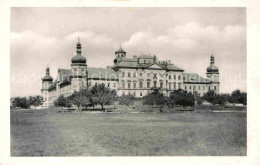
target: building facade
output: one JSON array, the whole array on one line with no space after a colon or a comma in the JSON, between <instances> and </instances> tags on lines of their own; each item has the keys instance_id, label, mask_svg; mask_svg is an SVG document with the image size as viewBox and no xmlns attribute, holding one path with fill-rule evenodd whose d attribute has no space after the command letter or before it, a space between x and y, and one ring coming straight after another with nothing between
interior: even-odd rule
<instances>
[{"instance_id":1,"label":"building facade","mask_svg":"<svg viewBox=\"0 0 260 165\"><path fill-rule=\"evenodd\" d=\"M143 97L154 88L158 88L163 93L168 96L173 90L182 89L193 93L195 92L202 95L209 90L214 90L219 94L219 70L215 65L214 56L211 54L210 61L210 65L207 69L206 78L204 78L195 73L185 73L184 70L173 64L170 60L166 61L159 61L156 56L146 55L134 56L131 58L127 58L126 53L121 47L115 54L114 65L106 68L91 68L87 67L87 59L82 55L81 48L81 43L78 41L76 48L77 53L71 60L71 69L59 69L57 79L54 81L50 74L50 70L48 66L46 69L46 74L42 79L42 86L41 93L44 99L43 107L47 107L52 106L55 100L61 95L68 96L72 94L73 92L81 90L83 88L89 88L97 84L103 84L107 87L116 90L118 95L127 94L131 94L137 97Z\"/></svg>"}]
</instances>

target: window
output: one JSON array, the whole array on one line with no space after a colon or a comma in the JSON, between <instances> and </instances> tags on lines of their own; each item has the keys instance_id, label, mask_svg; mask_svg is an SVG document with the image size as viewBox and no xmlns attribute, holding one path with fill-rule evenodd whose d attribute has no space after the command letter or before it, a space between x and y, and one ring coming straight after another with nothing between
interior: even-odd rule
<instances>
[{"instance_id":1,"label":"window","mask_svg":"<svg viewBox=\"0 0 260 165\"><path fill-rule=\"evenodd\" d=\"M179 74L178 79L179 80L181 80L181 76Z\"/></svg>"},{"instance_id":2,"label":"window","mask_svg":"<svg viewBox=\"0 0 260 165\"><path fill-rule=\"evenodd\" d=\"M216 86L214 86L214 90L216 91Z\"/></svg>"},{"instance_id":3,"label":"window","mask_svg":"<svg viewBox=\"0 0 260 165\"><path fill-rule=\"evenodd\" d=\"M81 73L84 73L84 69L80 70L83 72Z\"/></svg>"},{"instance_id":4,"label":"window","mask_svg":"<svg viewBox=\"0 0 260 165\"><path fill-rule=\"evenodd\" d=\"M131 82L128 82L128 89L132 88L131 87Z\"/></svg>"},{"instance_id":5,"label":"window","mask_svg":"<svg viewBox=\"0 0 260 165\"><path fill-rule=\"evenodd\" d=\"M158 82L154 81L154 85L155 89L157 85L156 83Z\"/></svg>"},{"instance_id":6,"label":"window","mask_svg":"<svg viewBox=\"0 0 260 165\"><path fill-rule=\"evenodd\" d=\"M135 74L134 72L133 77L136 78L136 73Z\"/></svg>"},{"instance_id":7,"label":"window","mask_svg":"<svg viewBox=\"0 0 260 165\"><path fill-rule=\"evenodd\" d=\"M205 90L205 86L203 86L203 90Z\"/></svg>"},{"instance_id":8,"label":"window","mask_svg":"<svg viewBox=\"0 0 260 165\"><path fill-rule=\"evenodd\" d=\"M116 83L113 83L113 87L116 87Z\"/></svg>"},{"instance_id":9,"label":"window","mask_svg":"<svg viewBox=\"0 0 260 165\"><path fill-rule=\"evenodd\" d=\"M200 90L200 86L198 86L198 90Z\"/></svg>"},{"instance_id":10,"label":"window","mask_svg":"<svg viewBox=\"0 0 260 165\"><path fill-rule=\"evenodd\" d=\"M171 79L171 75L169 75L169 79Z\"/></svg>"},{"instance_id":11,"label":"window","mask_svg":"<svg viewBox=\"0 0 260 165\"><path fill-rule=\"evenodd\" d=\"M163 81L161 81L160 84L160 88L163 88Z\"/></svg>"},{"instance_id":12,"label":"window","mask_svg":"<svg viewBox=\"0 0 260 165\"><path fill-rule=\"evenodd\" d=\"M181 83L178 84L178 89L181 89Z\"/></svg>"},{"instance_id":13,"label":"window","mask_svg":"<svg viewBox=\"0 0 260 165\"><path fill-rule=\"evenodd\" d=\"M136 82L133 82L134 89L136 89Z\"/></svg>"},{"instance_id":14,"label":"window","mask_svg":"<svg viewBox=\"0 0 260 165\"><path fill-rule=\"evenodd\" d=\"M128 77L131 77L131 73L129 71L128 73Z\"/></svg>"},{"instance_id":15,"label":"window","mask_svg":"<svg viewBox=\"0 0 260 165\"><path fill-rule=\"evenodd\" d=\"M174 83L174 90L176 90L176 83Z\"/></svg>"},{"instance_id":16,"label":"window","mask_svg":"<svg viewBox=\"0 0 260 165\"><path fill-rule=\"evenodd\" d=\"M125 83L126 82L122 81L122 88L125 88Z\"/></svg>"},{"instance_id":17,"label":"window","mask_svg":"<svg viewBox=\"0 0 260 165\"><path fill-rule=\"evenodd\" d=\"M186 89L187 89L186 85L185 88Z\"/></svg>"},{"instance_id":18,"label":"window","mask_svg":"<svg viewBox=\"0 0 260 165\"><path fill-rule=\"evenodd\" d=\"M150 88L150 81L147 81L147 88Z\"/></svg>"},{"instance_id":19,"label":"window","mask_svg":"<svg viewBox=\"0 0 260 165\"><path fill-rule=\"evenodd\" d=\"M169 84L169 88L171 91L171 86L172 86L170 82Z\"/></svg>"},{"instance_id":20,"label":"window","mask_svg":"<svg viewBox=\"0 0 260 165\"><path fill-rule=\"evenodd\" d=\"M176 75L174 75L174 80L176 80Z\"/></svg>"},{"instance_id":21,"label":"window","mask_svg":"<svg viewBox=\"0 0 260 165\"><path fill-rule=\"evenodd\" d=\"M122 77L124 77L125 73L126 72L122 72Z\"/></svg>"},{"instance_id":22,"label":"window","mask_svg":"<svg viewBox=\"0 0 260 165\"><path fill-rule=\"evenodd\" d=\"M143 82L141 80L139 83L139 88L143 88Z\"/></svg>"},{"instance_id":23,"label":"window","mask_svg":"<svg viewBox=\"0 0 260 165\"><path fill-rule=\"evenodd\" d=\"M142 92L140 92L140 96L142 97Z\"/></svg>"},{"instance_id":24,"label":"window","mask_svg":"<svg viewBox=\"0 0 260 165\"><path fill-rule=\"evenodd\" d=\"M190 89L191 91L191 87L190 85Z\"/></svg>"},{"instance_id":25,"label":"window","mask_svg":"<svg viewBox=\"0 0 260 165\"><path fill-rule=\"evenodd\" d=\"M110 83L109 82L107 86L110 87Z\"/></svg>"}]
</instances>

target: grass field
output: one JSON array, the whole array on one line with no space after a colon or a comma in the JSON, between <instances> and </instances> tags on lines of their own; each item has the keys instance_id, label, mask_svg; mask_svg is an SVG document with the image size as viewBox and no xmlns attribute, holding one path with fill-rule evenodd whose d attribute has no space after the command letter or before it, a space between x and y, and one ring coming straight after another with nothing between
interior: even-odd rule
<instances>
[{"instance_id":1,"label":"grass field","mask_svg":"<svg viewBox=\"0 0 260 165\"><path fill-rule=\"evenodd\" d=\"M33 112L28 111L16 113L16 112L11 113L11 155L14 156L167 156L216 155L226 156L233 155L246 155L246 113L227 113L197 112L175 113L139 113L135 114L129 113L59 113L43 110L41 111Z\"/></svg>"}]
</instances>

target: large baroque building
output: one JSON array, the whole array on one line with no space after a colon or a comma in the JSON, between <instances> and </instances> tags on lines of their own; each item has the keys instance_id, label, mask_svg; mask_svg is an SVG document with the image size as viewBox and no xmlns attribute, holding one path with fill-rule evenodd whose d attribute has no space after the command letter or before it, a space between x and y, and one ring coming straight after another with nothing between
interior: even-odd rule
<instances>
[{"instance_id":1,"label":"large baroque building","mask_svg":"<svg viewBox=\"0 0 260 165\"><path fill-rule=\"evenodd\" d=\"M165 95L169 95L172 90L182 89L192 93L196 92L201 95L205 93L209 90L215 90L218 94L219 90L219 71L214 62L214 56L211 54L210 61L210 65L207 69L206 78L204 78L195 73L185 73L184 70L178 67L169 60L167 61L159 61L156 56L146 55L134 56L131 58L127 58L126 53L121 47L115 54L114 65L106 68L91 68L87 67L87 59L81 55L81 43L78 41L76 48L77 53L71 60L71 69L58 69L58 75L55 81L50 75L50 70L48 66L46 69L46 74L42 79L42 86L41 93L44 99L43 107L52 106L54 101L61 95L67 96L71 95L74 91L78 91L83 88L89 88L97 84L104 84L105 86L116 90L118 95L127 94L131 94L137 97L143 97L154 88L159 88Z\"/></svg>"}]
</instances>

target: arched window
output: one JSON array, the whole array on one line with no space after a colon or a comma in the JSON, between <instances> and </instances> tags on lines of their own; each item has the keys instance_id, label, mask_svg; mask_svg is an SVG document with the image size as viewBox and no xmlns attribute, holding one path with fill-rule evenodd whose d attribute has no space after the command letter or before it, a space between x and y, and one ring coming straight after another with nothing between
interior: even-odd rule
<instances>
[{"instance_id":1,"label":"arched window","mask_svg":"<svg viewBox=\"0 0 260 165\"><path fill-rule=\"evenodd\" d=\"M132 82L128 81L128 89L132 88L131 87L131 83Z\"/></svg>"},{"instance_id":2,"label":"arched window","mask_svg":"<svg viewBox=\"0 0 260 165\"><path fill-rule=\"evenodd\" d=\"M169 86L170 91L172 87L171 88L172 84L170 81Z\"/></svg>"},{"instance_id":3,"label":"arched window","mask_svg":"<svg viewBox=\"0 0 260 165\"><path fill-rule=\"evenodd\" d=\"M176 75L174 75L174 80L176 80Z\"/></svg>"},{"instance_id":4,"label":"arched window","mask_svg":"<svg viewBox=\"0 0 260 165\"><path fill-rule=\"evenodd\" d=\"M133 84L133 88L136 89L136 81L134 81Z\"/></svg>"},{"instance_id":5,"label":"arched window","mask_svg":"<svg viewBox=\"0 0 260 165\"><path fill-rule=\"evenodd\" d=\"M128 77L131 77L131 73L129 71L128 73Z\"/></svg>"},{"instance_id":6,"label":"arched window","mask_svg":"<svg viewBox=\"0 0 260 165\"><path fill-rule=\"evenodd\" d=\"M125 83L126 82L122 81L122 88L125 88Z\"/></svg>"},{"instance_id":7,"label":"arched window","mask_svg":"<svg viewBox=\"0 0 260 165\"><path fill-rule=\"evenodd\" d=\"M143 88L143 81L139 81L139 88Z\"/></svg>"},{"instance_id":8,"label":"arched window","mask_svg":"<svg viewBox=\"0 0 260 165\"><path fill-rule=\"evenodd\" d=\"M160 81L160 88L163 88L163 81Z\"/></svg>"},{"instance_id":9,"label":"arched window","mask_svg":"<svg viewBox=\"0 0 260 165\"><path fill-rule=\"evenodd\" d=\"M179 74L178 79L179 80L181 80L181 76Z\"/></svg>"},{"instance_id":10,"label":"arched window","mask_svg":"<svg viewBox=\"0 0 260 165\"><path fill-rule=\"evenodd\" d=\"M147 80L147 88L150 88L150 80Z\"/></svg>"},{"instance_id":11,"label":"arched window","mask_svg":"<svg viewBox=\"0 0 260 165\"><path fill-rule=\"evenodd\" d=\"M169 77L170 80L172 78L170 74Z\"/></svg>"},{"instance_id":12,"label":"arched window","mask_svg":"<svg viewBox=\"0 0 260 165\"><path fill-rule=\"evenodd\" d=\"M174 83L174 90L176 90L176 83Z\"/></svg>"},{"instance_id":13,"label":"arched window","mask_svg":"<svg viewBox=\"0 0 260 165\"><path fill-rule=\"evenodd\" d=\"M155 80L154 82L154 86L156 89L157 85L157 82Z\"/></svg>"}]
</instances>

